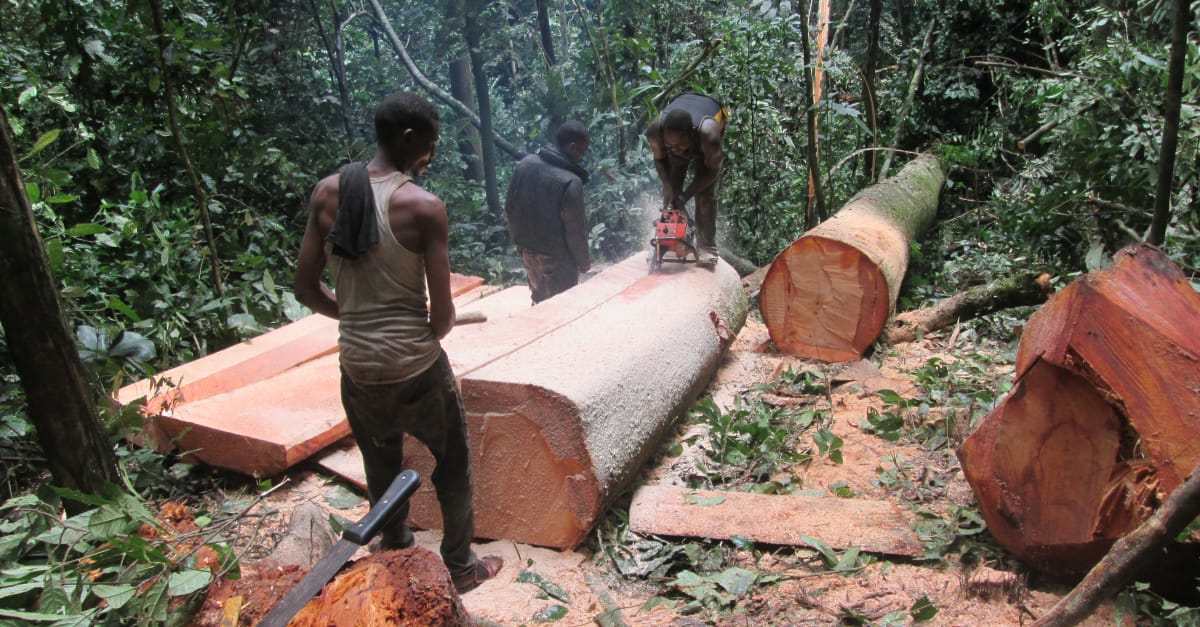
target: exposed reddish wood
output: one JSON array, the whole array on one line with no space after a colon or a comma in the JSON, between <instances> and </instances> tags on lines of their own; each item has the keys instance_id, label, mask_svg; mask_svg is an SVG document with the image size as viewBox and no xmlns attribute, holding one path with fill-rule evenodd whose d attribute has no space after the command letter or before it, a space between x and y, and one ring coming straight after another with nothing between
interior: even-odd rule
<instances>
[{"instance_id":1,"label":"exposed reddish wood","mask_svg":"<svg viewBox=\"0 0 1200 627\"><path fill-rule=\"evenodd\" d=\"M1200 461L1200 444L1193 435L1200 429L1200 367L1200 298L1175 265L1153 247L1138 244L1120 251L1109 268L1086 275L1054 295L1026 324L1017 356L1017 383L1012 392L959 448L959 456L992 533L1002 545L1040 571L1075 576L1090 569L1114 541L1137 527Z\"/></svg>"},{"instance_id":2,"label":"exposed reddish wood","mask_svg":"<svg viewBox=\"0 0 1200 627\"><path fill-rule=\"evenodd\" d=\"M889 324L886 335L887 341L893 344L915 340L918 333L926 333L948 327L957 321L972 318L1008 308L1041 304L1048 298L1052 291L1050 274L1027 272L971 288L946 298L929 307L897 314Z\"/></svg>"},{"instance_id":3,"label":"exposed reddish wood","mask_svg":"<svg viewBox=\"0 0 1200 627\"><path fill-rule=\"evenodd\" d=\"M777 347L783 352L828 361L849 361L857 359L878 338L895 303L907 266L911 241L931 226L936 212L938 196L945 177L937 158L928 154L911 161L897 176L862 190L835 215L795 241L776 257L762 284L759 297L761 315Z\"/></svg>"},{"instance_id":4,"label":"exposed reddish wood","mask_svg":"<svg viewBox=\"0 0 1200 627\"><path fill-rule=\"evenodd\" d=\"M299 611L289 624L293 627L407 626L414 627L436 626L455 627L470 624L466 611L445 567L438 556L426 549L415 547L407 549L375 553L355 562L326 585L320 594Z\"/></svg>"},{"instance_id":5,"label":"exposed reddish wood","mask_svg":"<svg viewBox=\"0 0 1200 627\"><path fill-rule=\"evenodd\" d=\"M1200 429L1200 310L1200 297L1176 265L1155 248L1137 243L1118 252L1111 267L1079 278L1039 310L1026 326L1017 355L1016 372L1020 377L1038 358L1067 367L1090 381L1122 411L1140 439L1140 447L1156 472L1164 495L1173 490L1200 461L1200 438L1193 437Z\"/></svg>"},{"instance_id":6,"label":"exposed reddish wood","mask_svg":"<svg viewBox=\"0 0 1200 627\"><path fill-rule=\"evenodd\" d=\"M642 533L661 535L728 539L736 535L767 544L807 546L802 536L815 538L836 549L859 548L868 552L915 557L923 555L925 551L912 530L910 521L903 516L894 504L877 500L693 490L675 486L647 485L637 489L630 506L630 529Z\"/></svg>"},{"instance_id":7,"label":"exposed reddish wood","mask_svg":"<svg viewBox=\"0 0 1200 627\"><path fill-rule=\"evenodd\" d=\"M723 262L710 270L677 265L647 276L643 254L623 263L636 267L639 278L597 307L578 312L577 292L595 279L511 318L512 325L566 321L532 341L470 369L458 370L472 443L477 535L558 548L572 548L582 542L607 505L633 478L678 414L689 405L714 373L733 331L742 327L747 306L736 271ZM419 527L440 527L440 511L432 489L424 486L411 500L410 519ZM336 455L338 471L353 471L345 478L361 486L365 483L356 450L342 450ZM406 442L406 462L427 477L432 470L432 458L418 442ZM459 349L446 344L453 361L465 358L484 346L473 340ZM504 335L484 335L501 347L508 338ZM492 322L462 330L484 332Z\"/></svg>"},{"instance_id":8,"label":"exposed reddish wood","mask_svg":"<svg viewBox=\"0 0 1200 627\"><path fill-rule=\"evenodd\" d=\"M1200 514L1200 467L1180 485L1154 514L1132 532L1118 540L1103 558L1073 590L1035 623L1035 627L1064 627L1077 624L1087 617L1104 601L1126 585L1164 549L1170 541Z\"/></svg>"}]
</instances>

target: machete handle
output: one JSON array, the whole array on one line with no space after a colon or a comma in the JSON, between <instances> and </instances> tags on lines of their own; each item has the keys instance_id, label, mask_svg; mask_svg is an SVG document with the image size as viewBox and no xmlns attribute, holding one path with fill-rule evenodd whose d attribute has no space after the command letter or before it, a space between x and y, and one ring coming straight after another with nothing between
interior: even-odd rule
<instances>
[{"instance_id":1,"label":"machete handle","mask_svg":"<svg viewBox=\"0 0 1200 627\"><path fill-rule=\"evenodd\" d=\"M396 508L407 500L414 493L421 483L420 476L414 470L408 469L397 475L383 495L363 518L343 531L342 538L359 545L366 545L380 530L395 512Z\"/></svg>"}]
</instances>

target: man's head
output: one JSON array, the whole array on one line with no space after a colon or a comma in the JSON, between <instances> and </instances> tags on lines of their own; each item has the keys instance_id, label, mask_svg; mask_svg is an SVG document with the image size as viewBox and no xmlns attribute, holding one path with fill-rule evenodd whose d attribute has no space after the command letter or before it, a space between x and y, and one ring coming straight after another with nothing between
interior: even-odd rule
<instances>
[{"instance_id":1,"label":"man's head","mask_svg":"<svg viewBox=\"0 0 1200 627\"><path fill-rule=\"evenodd\" d=\"M426 98L411 92L397 92L386 97L375 112L375 125L378 147L395 167L414 176L422 174L429 166L435 155L440 126L440 117L435 107Z\"/></svg>"},{"instance_id":2,"label":"man's head","mask_svg":"<svg viewBox=\"0 0 1200 627\"><path fill-rule=\"evenodd\" d=\"M693 138L695 130L691 114L683 109L672 109L665 113L662 120L663 142L666 149L677 156L681 156L689 152L692 148Z\"/></svg>"},{"instance_id":3,"label":"man's head","mask_svg":"<svg viewBox=\"0 0 1200 627\"><path fill-rule=\"evenodd\" d=\"M561 124L556 133L555 140L557 149L577 163L581 162L590 145L590 135L586 125L574 119Z\"/></svg>"}]
</instances>

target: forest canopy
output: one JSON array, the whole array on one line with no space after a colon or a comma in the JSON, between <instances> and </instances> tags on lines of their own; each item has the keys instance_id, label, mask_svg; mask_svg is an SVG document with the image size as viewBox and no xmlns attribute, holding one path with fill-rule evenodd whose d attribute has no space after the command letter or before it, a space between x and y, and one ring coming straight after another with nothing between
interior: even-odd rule
<instances>
[{"instance_id":1,"label":"forest canopy","mask_svg":"<svg viewBox=\"0 0 1200 627\"><path fill-rule=\"evenodd\" d=\"M10 121L27 190L72 329L87 328L96 347L136 333L157 349L144 365L155 370L195 357L306 314L289 289L308 194L315 181L347 161L372 155L372 109L384 95L400 89L425 92L443 113L441 149L425 184L445 199L451 215L452 269L502 283L523 278L497 206L516 158L545 144L559 121L579 118L592 129L587 200L593 256L613 262L641 249L656 208L658 185L641 133L652 116L674 94L691 89L717 98L731 110L719 229L722 247L760 265L860 189L920 151L937 150L951 169L938 226L924 243L901 305L911 306L1024 265L1048 264L1065 276L1099 266L1122 244L1144 237L1150 224L1163 123L1171 22L1169 2L884 2L878 0L835 2L824 20L816 5L783 0L592 2L446 0L434 3L330 0L220 2L32 2L7 2L0 14L0 101ZM1173 216L1163 248L1191 273L1200 265L1196 197L1200 55L1193 34L1187 46L1176 166L1169 201Z\"/></svg>"}]
</instances>

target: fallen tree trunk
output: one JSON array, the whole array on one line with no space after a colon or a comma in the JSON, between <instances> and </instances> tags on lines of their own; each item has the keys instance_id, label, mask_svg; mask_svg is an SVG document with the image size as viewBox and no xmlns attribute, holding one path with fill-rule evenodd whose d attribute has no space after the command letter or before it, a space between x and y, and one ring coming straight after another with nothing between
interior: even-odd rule
<instances>
[{"instance_id":1,"label":"fallen tree trunk","mask_svg":"<svg viewBox=\"0 0 1200 627\"><path fill-rule=\"evenodd\" d=\"M1021 274L1000 279L991 283L974 287L941 300L933 306L896 315L887 327L886 338L889 343L894 344L913 341L918 335L945 328L960 320L972 318L1008 308L1041 304L1048 298L1052 290L1048 273L1027 272Z\"/></svg>"},{"instance_id":2,"label":"fallen tree trunk","mask_svg":"<svg viewBox=\"0 0 1200 627\"><path fill-rule=\"evenodd\" d=\"M534 341L469 371L457 371L468 416L475 483L474 498L477 535L563 549L575 548L583 541L599 517L642 467L674 420L691 404L714 374L723 353L743 323L747 306L736 271L722 262L711 271L680 265L647 275L643 253L620 265L638 270L639 279L599 306L594 306ZM513 323L529 320L559 320L576 310L575 288L511 318ZM440 510L431 486L420 489L411 500L410 518L418 527L441 527ZM427 477L432 473L432 456L412 438L406 442L405 462ZM456 348L474 332L483 334L491 323L469 327L452 345L456 332L447 338L447 351L455 362L469 353ZM347 478L362 487L361 462L341 465L357 471ZM483 344L475 340L462 348L476 349ZM505 335L492 332L493 343ZM356 449L342 454L358 457Z\"/></svg>"},{"instance_id":3,"label":"fallen tree trunk","mask_svg":"<svg viewBox=\"0 0 1200 627\"><path fill-rule=\"evenodd\" d=\"M835 216L817 226L779 253L762 283L759 299L762 316L774 343L784 353L834 362L856 360L878 338L895 303L908 263L911 242L929 228L935 218L939 192L946 178L936 157L927 153L909 163L896 176L858 192Z\"/></svg>"},{"instance_id":4,"label":"fallen tree trunk","mask_svg":"<svg viewBox=\"0 0 1200 627\"><path fill-rule=\"evenodd\" d=\"M1200 297L1173 263L1150 245L1134 245L1120 251L1111 267L1084 276L1053 296L1027 323L1018 351L1014 389L957 451L965 474L976 494L990 531L1000 544L1033 567L1050 574L1076 576L1089 570L1116 540L1140 525L1200 462L1200 442L1193 436L1200 427L1200 340Z\"/></svg>"},{"instance_id":5,"label":"fallen tree trunk","mask_svg":"<svg viewBox=\"0 0 1200 627\"><path fill-rule=\"evenodd\" d=\"M1112 596L1123 587L1165 547L1178 534L1200 514L1200 467L1192 471L1188 478L1149 519L1132 532L1118 540L1104 557L1069 594L1061 599L1050 611L1035 622L1034 627L1066 627L1077 624L1086 618L1106 599Z\"/></svg>"}]
</instances>

